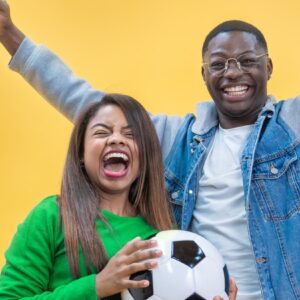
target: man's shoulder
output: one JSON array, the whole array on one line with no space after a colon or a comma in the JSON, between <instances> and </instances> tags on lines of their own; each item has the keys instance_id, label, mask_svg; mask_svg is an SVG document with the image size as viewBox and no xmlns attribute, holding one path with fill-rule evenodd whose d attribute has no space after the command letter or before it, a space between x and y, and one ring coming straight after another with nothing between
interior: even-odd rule
<instances>
[{"instance_id":1,"label":"man's shoulder","mask_svg":"<svg viewBox=\"0 0 300 300\"><path fill-rule=\"evenodd\" d=\"M280 110L278 114L281 120L290 127L296 136L299 136L300 128L300 121L299 117L300 113L300 96L296 97L278 101L279 106Z\"/></svg>"},{"instance_id":2,"label":"man's shoulder","mask_svg":"<svg viewBox=\"0 0 300 300\"><path fill-rule=\"evenodd\" d=\"M297 97L293 97L280 100L277 102L283 102L283 106L292 106L292 105L296 106L300 106L300 96L295 96Z\"/></svg>"},{"instance_id":3,"label":"man's shoulder","mask_svg":"<svg viewBox=\"0 0 300 300\"><path fill-rule=\"evenodd\" d=\"M300 96L298 96L294 97L280 100L279 99L278 104L280 104L280 114L288 115L292 115L297 113L300 109Z\"/></svg>"}]
</instances>

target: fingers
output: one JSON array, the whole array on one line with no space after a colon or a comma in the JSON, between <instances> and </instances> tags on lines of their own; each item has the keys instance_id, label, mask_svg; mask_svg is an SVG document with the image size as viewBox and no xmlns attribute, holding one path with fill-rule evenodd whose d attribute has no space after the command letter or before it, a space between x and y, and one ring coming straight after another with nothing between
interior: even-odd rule
<instances>
[{"instance_id":1,"label":"fingers","mask_svg":"<svg viewBox=\"0 0 300 300\"><path fill-rule=\"evenodd\" d=\"M159 258L162 254L162 252L160 249L156 248L152 249L145 249L134 252L127 256L127 258L126 262L129 264L133 264L139 262L143 262L144 260L145 266L152 268L151 267L150 265L148 265L150 259L155 259Z\"/></svg>"},{"instance_id":2,"label":"fingers","mask_svg":"<svg viewBox=\"0 0 300 300\"><path fill-rule=\"evenodd\" d=\"M123 266L122 272L123 276L128 276L128 277L133 274L139 272L155 268L156 266L157 268L157 261L153 260L148 260L150 261L145 261L133 263L126 265Z\"/></svg>"},{"instance_id":3,"label":"fingers","mask_svg":"<svg viewBox=\"0 0 300 300\"><path fill-rule=\"evenodd\" d=\"M139 238L136 238L129 242L114 256L109 264L115 266L116 270L118 270L119 275L128 279L131 274L142 271L155 268L157 265L157 258L162 255L162 251L157 248L157 241L153 240L147 240L143 241Z\"/></svg>"},{"instance_id":4,"label":"fingers","mask_svg":"<svg viewBox=\"0 0 300 300\"><path fill-rule=\"evenodd\" d=\"M147 280L137 280L139 281L133 280L126 280L125 279L124 284L126 287L127 288L144 288L149 286L150 284L151 283Z\"/></svg>"},{"instance_id":5,"label":"fingers","mask_svg":"<svg viewBox=\"0 0 300 300\"><path fill-rule=\"evenodd\" d=\"M233 278L230 278L230 285L229 296L229 300L236 300L237 294L238 289L237 288L235 281ZM216 296L212 299L215 300L224 300L223 298L219 296Z\"/></svg>"},{"instance_id":6,"label":"fingers","mask_svg":"<svg viewBox=\"0 0 300 300\"><path fill-rule=\"evenodd\" d=\"M140 237L138 237L130 241L124 246L120 252L121 252L126 255L129 255L139 250L147 249L152 248L157 246L157 241L155 240L149 239L151 240L141 240Z\"/></svg>"},{"instance_id":7,"label":"fingers","mask_svg":"<svg viewBox=\"0 0 300 300\"><path fill-rule=\"evenodd\" d=\"M0 0L0 13L1 18L4 18L4 20L9 19L10 21L10 9L8 3L4 0ZM2 25L1 23L0 25ZM2 20L1 21L2 23Z\"/></svg>"},{"instance_id":8,"label":"fingers","mask_svg":"<svg viewBox=\"0 0 300 300\"><path fill-rule=\"evenodd\" d=\"M0 11L7 11L9 6L8 7L8 3L4 0L0 0Z\"/></svg>"},{"instance_id":9,"label":"fingers","mask_svg":"<svg viewBox=\"0 0 300 300\"><path fill-rule=\"evenodd\" d=\"M135 267L134 263L139 262L145 261L143 266L141 267L144 268L152 268L156 266L156 263L149 261L149 260L158 258L162 255L162 251L161 250L157 248L157 241L155 240L145 240L143 241L139 239L134 239L126 245L123 249L124 252L122 254L126 255L126 263L129 264L133 264Z\"/></svg>"},{"instance_id":10,"label":"fingers","mask_svg":"<svg viewBox=\"0 0 300 300\"><path fill-rule=\"evenodd\" d=\"M238 289L236 285L235 281L231 276L230 281L230 287L229 300L235 300L237 296L237 293Z\"/></svg>"},{"instance_id":11,"label":"fingers","mask_svg":"<svg viewBox=\"0 0 300 300\"><path fill-rule=\"evenodd\" d=\"M147 264L147 267L151 267L150 265L148 266L149 260L154 259L155 259L161 256L162 254L161 250L157 249L152 249L154 250L144 250L138 251L128 256L126 260L127 264L133 264L139 262L141 262L140 263L144 261L145 267Z\"/></svg>"},{"instance_id":12,"label":"fingers","mask_svg":"<svg viewBox=\"0 0 300 300\"><path fill-rule=\"evenodd\" d=\"M126 244L118 253L118 255L126 256L127 258L127 262L128 264L140 261L159 257L163 254L161 250L157 248L158 245L156 240L142 240L138 237L131 241Z\"/></svg>"}]
</instances>

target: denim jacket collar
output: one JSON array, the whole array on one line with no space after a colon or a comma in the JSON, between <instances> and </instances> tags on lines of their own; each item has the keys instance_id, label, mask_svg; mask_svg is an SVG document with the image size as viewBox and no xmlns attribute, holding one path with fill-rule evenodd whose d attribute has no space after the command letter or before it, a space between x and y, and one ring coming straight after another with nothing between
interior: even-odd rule
<instances>
[{"instance_id":1,"label":"denim jacket collar","mask_svg":"<svg viewBox=\"0 0 300 300\"><path fill-rule=\"evenodd\" d=\"M216 107L213 101L208 101L210 102L201 102L196 104L197 117L195 122L192 127L192 132L198 135L202 135L206 133L212 128L216 126L219 123L217 113ZM274 114L276 99L272 96L268 96L268 97L267 101L260 114L261 115L267 113L269 113Z\"/></svg>"}]
</instances>

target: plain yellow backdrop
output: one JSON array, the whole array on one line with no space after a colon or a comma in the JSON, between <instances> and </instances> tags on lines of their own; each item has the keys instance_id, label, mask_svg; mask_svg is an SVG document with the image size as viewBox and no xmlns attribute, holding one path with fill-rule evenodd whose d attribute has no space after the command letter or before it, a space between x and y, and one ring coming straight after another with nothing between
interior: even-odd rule
<instances>
[{"instance_id":1,"label":"plain yellow backdrop","mask_svg":"<svg viewBox=\"0 0 300 300\"><path fill-rule=\"evenodd\" d=\"M296 96L300 91L300 56L300 0L272 0L232 1L217 0L213 1L193 0L53 0L10 0L11 12L15 23L30 37L38 43L46 44L55 51L81 76L88 79L93 86L111 92L127 93L138 99L153 113L165 112L179 114L194 111L194 102L210 98L201 79L201 47L203 40L210 29L220 22L229 19L242 19L259 27L265 35L269 45L269 52L274 64L274 72L269 85L269 92L279 98ZM19 223L23 220L33 206L47 195L59 193L60 180L69 136L72 126L70 122L49 105L18 75L7 69L9 56L2 47L0 53L0 177L1 187L0 216L0 267L4 262L4 254Z\"/></svg>"}]
</instances>

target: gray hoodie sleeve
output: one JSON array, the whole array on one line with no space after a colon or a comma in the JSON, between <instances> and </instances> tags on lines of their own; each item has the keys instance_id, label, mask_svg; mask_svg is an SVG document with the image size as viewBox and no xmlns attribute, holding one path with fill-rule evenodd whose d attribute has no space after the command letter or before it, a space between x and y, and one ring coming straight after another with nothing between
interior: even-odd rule
<instances>
[{"instance_id":1,"label":"gray hoodie sleeve","mask_svg":"<svg viewBox=\"0 0 300 300\"><path fill-rule=\"evenodd\" d=\"M104 94L103 92L93 89L89 84L89 83L76 76L68 66L66 66L60 58L44 46L36 45L29 39L25 38L10 62L8 67L17 72L39 93L52 105L65 115L68 119L73 120L84 107L97 100L101 99Z\"/></svg>"},{"instance_id":2,"label":"gray hoodie sleeve","mask_svg":"<svg viewBox=\"0 0 300 300\"><path fill-rule=\"evenodd\" d=\"M88 82L76 76L73 72L59 57L44 46L34 44L29 38L25 38L10 62L8 67L17 72L39 93L52 105L56 108L68 118L73 121L81 110L94 101L99 101L106 93L92 88ZM170 150L177 132L183 120L181 117L162 114L162 115L151 116L157 132L162 148L164 159Z\"/></svg>"}]
</instances>

